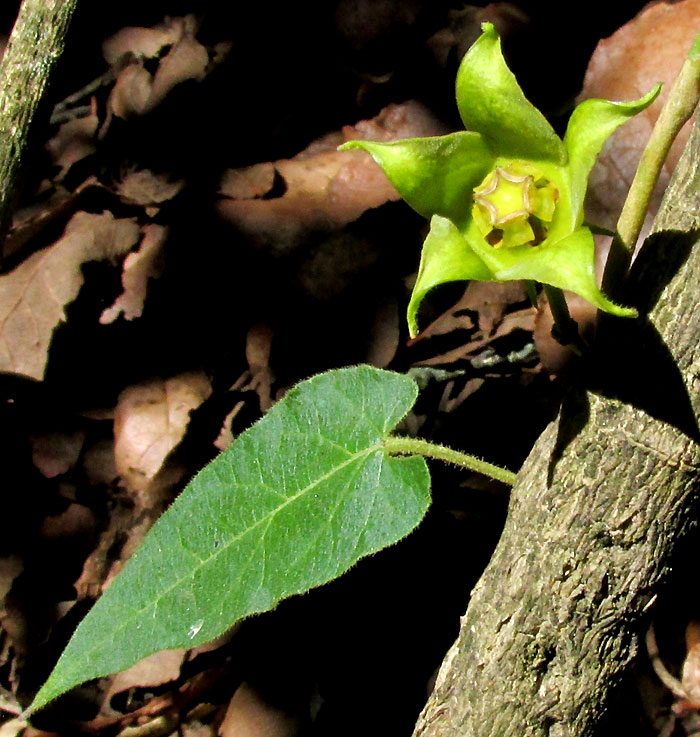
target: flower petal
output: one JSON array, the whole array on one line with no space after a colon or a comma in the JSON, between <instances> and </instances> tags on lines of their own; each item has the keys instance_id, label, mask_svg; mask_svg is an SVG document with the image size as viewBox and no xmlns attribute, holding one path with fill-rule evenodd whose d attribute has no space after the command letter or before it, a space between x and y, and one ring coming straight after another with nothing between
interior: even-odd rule
<instances>
[{"instance_id":1,"label":"flower petal","mask_svg":"<svg viewBox=\"0 0 700 737\"><path fill-rule=\"evenodd\" d=\"M499 156L547 160L562 164L566 163L566 151L561 141L545 118L525 97L513 74L508 68L502 56L500 38L491 23L483 23L483 33L467 52L458 71L456 89L458 108L466 128L483 134Z\"/></svg>"},{"instance_id":2,"label":"flower petal","mask_svg":"<svg viewBox=\"0 0 700 737\"><path fill-rule=\"evenodd\" d=\"M414 337L418 332L416 317L421 303L429 291L439 285L454 281L477 280L490 281L494 280L494 275L470 247L462 234L449 219L436 215L431 220L431 228L423 246L420 267L407 312L410 337Z\"/></svg>"},{"instance_id":3,"label":"flower petal","mask_svg":"<svg viewBox=\"0 0 700 737\"><path fill-rule=\"evenodd\" d=\"M450 218L459 226L463 226L471 213L472 190L483 178L493 165L494 158L483 137L477 133L462 131L438 137L417 138L387 143L354 140L341 145L340 150L362 149L370 153L406 202L421 215L429 219L434 214Z\"/></svg>"},{"instance_id":4,"label":"flower petal","mask_svg":"<svg viewBox=\"0 0 700 737\"><path fill-rule=\"evenodd\" d=\"M658 97L662 84L657 84L648 94L636 101L624 102L615 102L599 99L590 99L583 102L576 107L570 118L564 140L564 144L568 152L571 181L572 208L574 212L580 212L582 221L583 201L587 186L588 177L597 157L608 138L620 125L649 106Z\"/></svg>"},{"instance_id":5,"label":"flower petal","mask_svg":"<svg viewBox=\"0 0 700 737\"><path fill-rule=\"evenodd\" d=\"M571 291L583 297L601 310L622 317L636 317L638 313L635 309L617 305L609 300L600 290L597 283L594 266L594 243L592 233L586 228L580 228L556 243L545 243L526 252L527 246L511 249L502 249L491 253L487 263L494 272L497 280L501 281L525 279L533 280ZM481 247L476 247L475 252L481 256Z\"/></svg>"}]
</instances>

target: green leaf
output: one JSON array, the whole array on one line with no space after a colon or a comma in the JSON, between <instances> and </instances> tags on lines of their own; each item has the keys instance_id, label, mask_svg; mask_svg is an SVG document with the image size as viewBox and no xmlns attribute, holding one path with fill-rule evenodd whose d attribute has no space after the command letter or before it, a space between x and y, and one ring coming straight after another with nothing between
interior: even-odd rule
<instances>
[{"instance_id":1,"label":"green leaf","mask_svg":"<svg viewBox=\"0 0 700 737\"><path fill-rule=\"evenodd\" d=\"M500 38L491 23L483 23L482 34L470 48L462 61L458 71L456 87L457 101L460 114L466 128L484 135L497 155L504 157L519 157L530 160L542 159L561 164L566 163L566 151L561 141L542 114L526 99L514 76L507 66L502 55Z\"/></svg>"},{"instance_id":2,"label":"green leaf","mask_svg":"<svg viewBox=\"0 0 700 737\"><path fill-rule=\"evenodd\" d=\"M450 218L459 225L464 224L470 215L472 200L472 192L493 165L495 159L481 135L472 132L462 131L443 136L408 139L389 143L381 143L366 141L351 141L341 145L340 150L359 149L367 151L382 168L403 199L422 216L430 218L433 213Z\"/></svg>"},{"instance_id":3,"label":"green leaf","mask_svg":"<svg viewBox=\"0 0 700 737\"><path fill-rule=\"evenodd\" d=\"M429 291L437 286L448 282L468 280L495 280L495 276L469 246L463 235L450 220L436 215L431 220L430 231L424 243L418 275L408 307L407 316L410 336L414 337L418 333L417 314L421 303Z\"/></svg>"},{"instance_id":4,"label":"green leaf","mask_svg":"<svg viewBox=\"0 0 700 737\"><path fill-rule=\"evenodd\" d=\"M415 383L405 376L362 366L320 374L295 388L198 475L153 528L136 554L79 626L55 668L29 709L34 711L80 682L122 670L155 651L169 648L192 647L215 638L241 618L273 608L282 598L303 592L339 576L359 559L403 538L420 522L430 502L428 470L422 457L387 457L382 446L389 432L410 409L418 395Z\"/></svg>"},{"instance_id":5,"label":"green leaf","mask_svg":"<svg viewBox=\"0 0 700 737\"><path fill-rule=\"evenodd\" d=\"M589 99L578 105L570 117L564 141L569 157L569 168L571 180L571 206L574 211L582 210L588 177L597 157L610 135L623 123L648 107L657 97L663 85L657 84L651 91L638 100L627 102L616 102L599 99Z\"/></svg>"},{"instance_id":6,"label":"green leaf","mask_svg":"<svg viewBox=\"0 0 700 737\"><path fill-rule=\"evenodd\" d=\"M500 281L524 279L534 280L579 294L601 310L622 317L636 317L638 313L634 308L623 307L612 302L601 292L597 284L594 266L594 241L591 232L586 228L580 228L567 237L553 243L535 247L524 246L510 249L500 249L489 253L488 265L494 270L496 278ZM481 254L482 248L476 247L477 253Z\"/></svg>"}]
</instances>

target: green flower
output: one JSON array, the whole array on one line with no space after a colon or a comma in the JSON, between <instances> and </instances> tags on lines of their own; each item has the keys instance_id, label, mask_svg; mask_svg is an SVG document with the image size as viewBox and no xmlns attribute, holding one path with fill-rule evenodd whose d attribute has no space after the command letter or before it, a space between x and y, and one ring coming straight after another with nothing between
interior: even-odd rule
<instances>
[{"instance_id":1,"label":"green flower","mask_svg":"<svg viewBox=\"0 0 700 737\"><path fill-rule=\"evenodd\" d=\"M407 312L411 337L417 334L416 314L427 293L439 284L472 279L487 281L533 280L578 293L600 309L620 316L635 317L636 310L614 304L599 290L594 273L594 244L591 231L584 224L583 206L589 173L605 142L618 126L651 104L660 91L660 84L638 101L621 103L595 99L584 101L573 112L562 142L542 114L527 100L503 59L499 37L492 24L484 23L481 36L466 53L458 71L456 87L458 109L467 130L446 135L384 143L351 140L340 148L362 148L373 156L406 202L421 215L431 219L430 231L424 244L419 272Z\"/></svg>"}]
</instances>

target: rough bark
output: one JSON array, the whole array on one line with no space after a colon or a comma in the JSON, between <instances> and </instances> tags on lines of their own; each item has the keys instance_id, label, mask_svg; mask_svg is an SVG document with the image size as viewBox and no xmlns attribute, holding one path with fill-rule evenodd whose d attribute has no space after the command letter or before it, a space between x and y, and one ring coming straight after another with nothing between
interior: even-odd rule
<instances>
[{"instance_id":1,"label":"rough bark","mask_svg":"<svg viewBox=\"0 0 700 737\"><path fill-rule=\"evenodd\" d=\"M607 320L601 325L595 350L564 403L557 420L546 429L529 456L515 485L503 535L484 574L475 588L457 640L445 659L432 695L413 733L422 737L491 736L577 737L591 734L605 710L616 685L637 654L654 598L681 537L696 522L700 466L697 421L700 411L700 250L693 246L700 238L700 133L697 123L656 220L654 232L634 266L624 302L637 304L648 316L637 321Z\"/></svg>"},{"instance_id":2,"label":"rough bark","mask_svg":"<svg viewBox=\"0 0 700 737\"><path fill-rule=\"evenodd\" d=\"M68 28L78 0L24 0L22 4L4 56L0 64L0 242L4 237L17 193L19 175L31 125L43 96L50 74L62 52Z\"/></svg>"}]
</instances>

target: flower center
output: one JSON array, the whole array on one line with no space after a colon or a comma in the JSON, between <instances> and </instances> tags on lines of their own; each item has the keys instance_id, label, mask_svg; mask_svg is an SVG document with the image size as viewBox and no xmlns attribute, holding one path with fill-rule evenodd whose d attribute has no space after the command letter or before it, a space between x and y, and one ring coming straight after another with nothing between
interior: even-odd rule
<instances>
[{"instance_id":1,"label":"flower center","mask_svg":"<svg viewBox=\"0 0 700 737\"><path fill-rule=\"evenodd\" d=\"M495 247L511 247L523 245L538 245L547 237L549 226L553 218L558 197L558 191L551 182L539 174L534 168L509 163L506 167L496 166L474 190L474 203L472 215L479 229L488 243Z\"/></svg>"}]
</instances>

